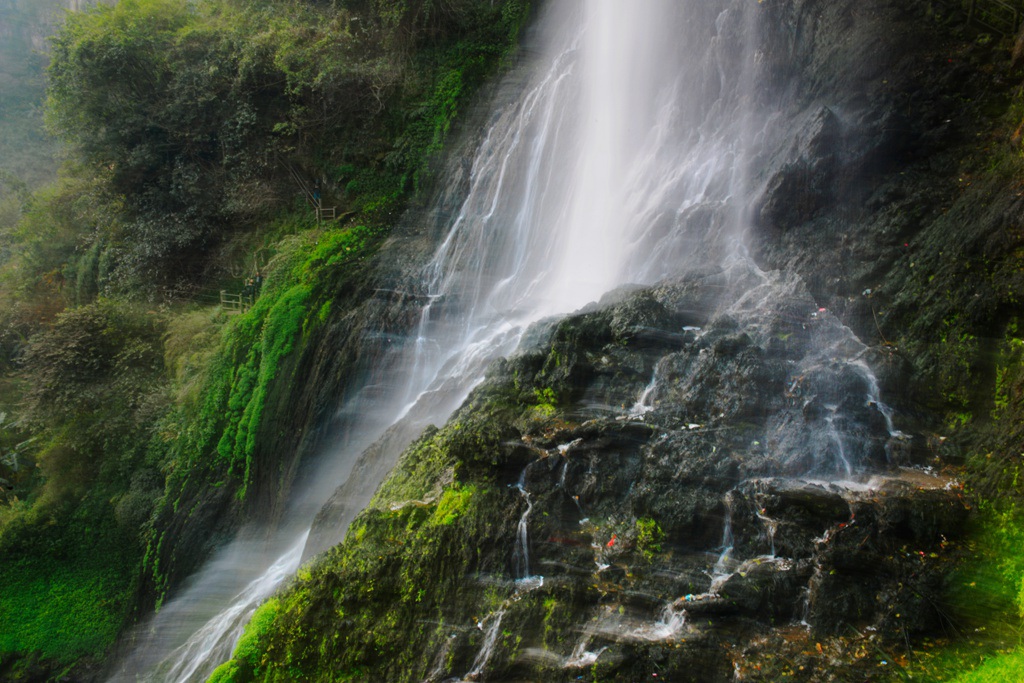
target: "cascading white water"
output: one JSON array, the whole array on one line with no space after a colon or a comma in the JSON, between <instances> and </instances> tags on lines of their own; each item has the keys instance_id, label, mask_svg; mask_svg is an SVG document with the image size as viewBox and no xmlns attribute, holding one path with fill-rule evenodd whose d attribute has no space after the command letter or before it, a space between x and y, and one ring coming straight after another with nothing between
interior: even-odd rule
<instances>
[{"instance_id":1,"label":"cascading white water","mask_svg":"<svg viewBox=\"0 0 1024 683\"><path fill-rule=\"evenodd\" d=\"M381 377L375 386L388 387L387 397L374 399L373 418L356 430L329 470L311 480L336 486L345 478L360 477L348 505L356 510L366 503L400 452L426 424L443 422L481 379L489 361L514 351L527 327L543 317L571 312L624 283L650 284L702 264L744 261L742 241L751 194L750 159L780 148L785 137L778 110L756 83L759 4L740 0L639 0L626 7L614 0L559 0L545 9L541 65L516 100L496 114L473 162L468 194L423 273L426 306L390 377ZM229 653L238 631L216 630L228 613L249 613L269 591L239 593L188 639L159 646L173 653L157 666L149 680L201 681ZM380 461L349 473L358 454L394 423L402 427L374 455ZM765 306L772 293L761 276L739 298L734 308ZM259 586L273 588L281 579L280 558L272 558ZM308 528L309 506L297 506L287 528ZM169 616L156 619L150 630L183 628ZM225 570L237 558L229 548L212 561ZM319 504L330 491L316 487L305 497ZM113 680L132 679L140 664L124 668ZM482 670L490 654L483 652L473 671ZM220 647L201 647L207 638L219 639ZM529 573L525 539L522 546L524 573ZM500 624L501 613L491 616L491 631ZM203 593L203 573L191 590ZM162 657L148 651L143 666ZM174 615L179 607L173 602L162 614ZM359 411L359 396L345 410Z\"/></svg>"},{"instance_id":2,"label":"cascading white water","mask_svg":"<svg viewBox=\"0 0 1024 683\"><path fill-rule=\"evenodd\" d=\"M724 501L725 509L721 546L722 550L713 567L711 573L712 583L709 592L715 593L724 581L732 572L734 564L732 558L735 540L733 536L732 522L733 510L733 495L727 494Z\"/></svg>"},{"instance_id":3,"label":"cascading white water","mask_svg":"<svg viewBox=\"0 0 1024 683\"><path fill-rule=\"evenodd\" d=\"M525 486L525 480L526 470L524 470L516 487L523 498L526 505L517 527L517 534L514 553L514 561L516 568L516 578L526 579L531 578L529 556L529 541L528 528L529 518L533 505L530 495Z\"/></svg>"},{"instance_id":4,"label":"cascading white water","mask_svg":"<svg viewBox=\"0 0 1024 683\"><path fill-rule=\"evenodd\" d=\"M280 582L297 570L307 534L302 534L290 549L276 560L267 571L249 583L234 599L231 605L208 621L166 661L165 667L159 667L154 674L162 680L188 680L193 677L201 666L217 652L229 651L241 635L256 606L272 594Z\"/></svg>"},{"instance_id":5,"label":"cascading white water","mask_svg":"<svg viewBox=\"0 0 1024 683\"><path fill-rule=\"evenodd\" d=\"M659 362L655 367L650 381L629 411L629 416L638 419L643 419L646 414L654 410L653 402L655 393L657 389L659 377L659 370L662 364Z\"/></svg>"}]
</instances>

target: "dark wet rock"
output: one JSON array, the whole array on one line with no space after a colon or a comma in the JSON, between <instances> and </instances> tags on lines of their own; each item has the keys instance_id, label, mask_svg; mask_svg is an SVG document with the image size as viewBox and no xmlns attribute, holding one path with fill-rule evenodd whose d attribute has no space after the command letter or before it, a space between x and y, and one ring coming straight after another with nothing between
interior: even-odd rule
<instances>
[{"instance_id":1,"label":"dark wet rock","mask_svg":"<svg viewBox=\"0 0 1024 683\"><path fill-rule=\"evenodd\" d=\"M744 549L750 554L762 553L791 558L806 558L812 555L814 543L829 529L850 519L851 511L850 506L837 487L821 483L782 479L756 479L743 482L731 495L734 528L738 537L748 544Z\"/></svg>"},{"instance_id":2,"label":"dark wet rock","mask_svg":"<svg viewBox=\"0 0 1024 683\"><path fill-rule=\"evenodd\" d=\"M824 160L817 160L817 164L805 163L793 163L776 173L768 183L765 192L766 198L759 214L761 221L765 225L783 229L788 225L797 225L811 219L829 200L828 189L826 184L830 178L827 171L828 163Z\"/></svg>"},{"instance_id":3,"label":"dark wet rock","mask_svg":"<svg viewBox=\"0 0 1024 683\"><path fill-rule=\"evenodd\" d=\"M952 483L943 488L923 488L919 482L912 480L893 479L886 482L878 491L878 498L871 501L879 506L879 521L893 537L921 545L935 545L944 534L955 535L959 533L967 519L968 508L957 486Z\"/></svg>"},{"instance_id":4,"label":"dark wet rock","mask_svg":"<svg viewBox=\"0 0 1024 683\"><path fill-rule=\"evenodd\" d=\"M324 671L369 666L376 673L402 661L404 679L439 680L469 672L501 614L486 680L652 680L729 681L742 669L754 680L868 680L856 654L943 623L935 609L949 552L942 535L957 532L967 513L957 489L940 478L900 468L947 454L927 409L938 360L897 338L928 345L947 314L964 310L986 325L999 314L973 301L974 290L989 295L992 284L939 258L945 249L983 260L1013 243L998 236L1021 210L1004 197L979 226L974 208L962 207L946 218L957 156L936 157L936 149L963 135L964 119L947 121L946 106L961 88L952 72L922 78L945 54L928 43L936 37L905 2L764 2L770 23L783 27L759 55L769 75L807 68L815 75L793 100L797 143L767 156L754 183L762 192L752 246L758 262L775 270L707 268L652 287L623 287L579 314L533 327L520 355L498 363L448 427L425 434L418 447L439 456L434 466L408 450L370 508L354 522L360 535L331 552L294 591L318 595L315 606L281 629L304 634L316 621L333 639L294 653L287 636L274 641L273 657L321 657ZM466 515L426 534L443 492L457 486L473 489ZM945 283L964 276L946 302L910 267L926 257ZM402 479L417 482L416 494L390 499ZM697 207L685 217L710 231L713 221ZM339 610L360 627L338 630L334 616ZM416 510L390 506L411 499L433 501ZM524 545L534 583L522 582ZM900 407L890 429L883 400ZM928 225L927 245L912 241ZM367 582L373 595L355 594Z\"/></svg>"},{"instance_id":5,"label":"dark wet rock","mask_svg":"<svg viewBox=\"0 0 1024 683\"><path fill-rule=\"evenodd\" d=\"M798 303L760 318L738 309L705 310L699 335L677 336L678 309L694 305L692 281L630 291L605 308L598 307L552 325L549 340L495 366L448 426L427 432L400 460L369 508L354 521L360 539L340 546L353 559L338 565L328 556L315 566L310 582L360 586L371 581L382 603L401 605L411 619L427 620L424 606L404 596L424 581L439 582L423 595L436 619L452 626L443 634L424 628L408 643L392 643L396 658L418 658L422 680L438 660L451 675L471 671L490 633L497 639L483 679L569 680L590 667L611 678L658 672L687 681L696 660L708 669L694 680L728 680L730 648L746 647L754 636L806 620L801 633L840 634L849 629L927 629L939 617L926 610L911 622L895 623L897 610L920 609L937 588L943 529L956 527L964 512L956 492L923 471L898 471L884 459L890 435L879 407L871 403L872 377L858 361L865 348L845 339L839 326ZM445 543L435 546L426 531L446 490L471 490L471 514L454 518ZM829 459L827 425L848 440L857 484L834 481L849 475ZM815 478L757 476L780 461ZM638 412L632 406L655 376L652 405ZM340 603L345 613L368 614L354 592ZM825 361L808 352L824 339L831 346ZM793 437L781 438L782 414Z\"/></svg>"},{"instance_id":6,"label":"dark wet rock","mask_svg":"<svg viewBox=\"0 0 1024 683\"><path fill-rule=\"evenodd\" d=\"M719 589L720 600L735 612L748 615L770 622L774 620L787 621L801 618L803 611L803 593L812 574L810 563L805 561L797 563L783 560L759 560L755 559L741 566Z\"/></svg>"},{"instance_id":7,"label":"dark wet rock","mask_svg":"<svg viewBox=\"0 0 1024 683\"><path fill-rule=\"evenodd\" d=\"M926 488L912 477L908 480L893 477L875 488L852 496L850 522L833 527L818 543L815 553L817 570L810 584L808 619L817 632L838 633L852 625L891 625L895 614L903 614L899 628L927 629L941 622L940 606L942 563L944 552L943 532L955 534L967 517L968 509L955 489L940 486L942 480L931 480ZM905 602L911 595L914 608Z\"/></svg>"}]
</instances>

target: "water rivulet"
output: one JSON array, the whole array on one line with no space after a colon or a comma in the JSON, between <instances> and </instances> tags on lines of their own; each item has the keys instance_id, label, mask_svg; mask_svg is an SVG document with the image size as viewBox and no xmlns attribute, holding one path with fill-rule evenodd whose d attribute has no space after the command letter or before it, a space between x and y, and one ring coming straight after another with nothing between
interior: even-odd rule
<instances>
[{"instance_id":1,"label":"water rivulet","mask_svg":"<svg viewBox=\"0 0 1024 683\"><path fill-rule=\"evenodd\" d=\"M825 653L820 640L839 635L853 649L933 627L943 544L965 515L955 483L917 467L931 457L914 421L884 391L902 380L889 350L864 344L866 310L877 324L864 280L877 274L850 254L871 235L843 234L869 222L880 190L933 144L908 121L915 99L901 96L913 75L905 62L928 55L921 16L899 2L646 0L630 4L590 0L552 3L538 20L533 68L490 118L470 166L455 175L445 196L460 196L459 209L434 233L411 224L406 234L435 243L431 258L407 264L393 285L415 294L416 312L373 393L376 419L340 458L350 465L326 479L336 490L314 520L307 555L324 550L281 595L264 603L246 648L214 675L232 680L575 680L585 672L602 680L730 680L782 674L802 649L817 647L822 670L868 666L851 652ZM200 667L205 673L219 662L206 651ZM393 253L409 256L398 239Z\"/></svg>"}]
</instances>

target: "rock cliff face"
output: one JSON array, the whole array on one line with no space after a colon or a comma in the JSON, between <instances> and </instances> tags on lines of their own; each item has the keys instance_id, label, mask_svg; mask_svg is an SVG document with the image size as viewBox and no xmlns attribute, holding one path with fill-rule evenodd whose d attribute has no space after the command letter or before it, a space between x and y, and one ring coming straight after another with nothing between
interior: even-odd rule
<instances>
[{"instance_id":1,"label":"rock cliff face","mask_svg":"<svg viewBox=\"0 0 1024 683\"><path fill-rule=\"evenodd\" d=\"M769 148L755 166L750 259L690 268L689 274L650 286L622 288L571 317L534 326L517 355L492 365L487 378L445 427L428 429L404 454L340 544L317 558L286 592L264 608L276 618L216 675L241 679L448 680L775 680L786 674L805 680L853 680L877 675L878 658L864 656L941 627L941 586L968 510L958 480L941 470L956 454L936 435L949 427L949 414L969 412L983 426L994 365L973 340L1004 337L1016 312L1020 278L1013 255L1021 244L1021 204L1004 173L979 165L978 138L993 135L1008 100L999 70L978 69L974 58L992 48L958 42L929 20L925 4L883 0L774 0L763 3L767 22L757 52L762 77L792 84L780 113L799 133L785 147ZM382 261L401 264L433 232L422 225L386 246ZM338 535L355 513L343 494L318 519L320 538ZM412 324L408 301L401 300L384 317ZM372 448L355 470L377 468Z\"/></svg>"},{"instance_id":2,"label":"rock cliff face","mask_svg":"<svg viewBox=\"0 0 1024 683\"><path fill-rule=\"evenodd\" d=\"M736 671L783 672L778 640L798 654L811 643L837 637L831 647L853 648L851 632L862 634L860 648L896 633L926 631L936 625L946 537L955 535L967 513L956 481L894 464L912 464L916 455L899 449L918 435L890 434L863 375L846 366L825 384L857 408L834 433L826 425L832 398L816 374L833 372L800 354L806 338L835 323L819 317L812 301L771 313L765 332L708 304L708 293L724 286L728 274L717 272L621 297L556 325L544 344L492 368L490 377L446 428L429 433L407 452L341 547L326 554L284 597L284 612L266 643L267 651L314 679L326 671L350 671L367 680L570 680L591 667L602 680L640 679L656 673L670 680L731 680ZM861 482L831 482L844 457L855 463ZM807 669L830 670L835 664L821 659ZM636 402L653 375L655 382L641 403Z\"/></svg>"}]
</instances>

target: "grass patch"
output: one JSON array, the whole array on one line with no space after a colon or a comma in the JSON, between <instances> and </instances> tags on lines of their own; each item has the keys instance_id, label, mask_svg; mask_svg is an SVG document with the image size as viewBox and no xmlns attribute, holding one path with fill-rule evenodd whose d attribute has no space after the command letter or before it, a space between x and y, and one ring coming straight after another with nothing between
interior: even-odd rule
<instances>
[{"instance_id":1,"label":"grass patch","mask_svg":"<svg viewBox=\"0 0 1024 683\"><path fill-rule=\"evenodd\" d=\"M5 575L3 594L0 598L0 655L31 652L62 663L70 663L83 656L101 656L113 642L121 628L131 590L130 575L121 568L101 562L81 566L74 563L59 565L34 560L20 564L6 563L1 572Z\"/></svg>"},{"instance_id":2,"label":"grass patch","mask_svg":"<svg viewBox=\"0 0 1024 683\"><path fill-rule=\"evenodd\" d=\"M134 590L135 569L138 565L138 550L128 534L119 529L111 505L93 501L89 504L28 511L5 528L0 545L0 660L27 655L65 665L84 657L99 658L110 648L123 626Z\"/></svg>"},{"instance_id":3,"label":"grass patch","mask_svg":"<svg viewBox=\"0 0 1024 683\"><path fill-rule=\"evenodd\" d=\"M949 576L943 612L946 616L946 633L939 639L926 639L915 647L914 657L908 662L899 679L909 678L960 683L1024 680L1024 653L1021 649L1021 618L1024 613L1024 512L1016 505L995 505L986 501L974 521L974 528L966 537L966 560Z\"/></svg>"},{"instance_id":4,"label":"grass patch","mask_svg":"<svg viewBox=\"0 0 1024 683\"><path fill-rule=\"evenodd\" d=\"M976 670L959 675L954 679L954 683L1006 683L1010 681L1019 681L1024 680L1024 649L1018 649L1010 653L998 656L986 662Z\"/></svg>"}]
</instances>

